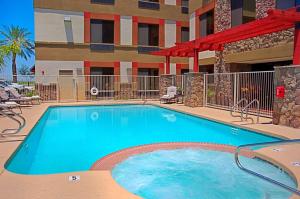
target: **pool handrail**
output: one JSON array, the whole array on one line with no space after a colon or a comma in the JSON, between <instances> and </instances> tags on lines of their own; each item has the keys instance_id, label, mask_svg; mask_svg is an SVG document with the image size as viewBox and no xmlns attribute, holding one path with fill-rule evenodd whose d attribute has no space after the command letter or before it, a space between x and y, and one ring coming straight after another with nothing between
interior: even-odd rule
<instances>
[{"instance_id":1,"label":"pool handrail","mask_svg":"<svg viewBox=\"0 0 300 199\"><path fill-rule=\"evenodd\" d=\"M246 98L242 98L242 99L238 101L235 105L231 107L230 113L232 117L240 117L242 122L242 120L243 120L240 115L237 116L233 114L236 110L236 107L238 110L240 103L241 105L244 101L247 105L248 104L248 100Z\"/></svg>"},{"instance_id":2,"label":"pool handrail","mask_svg":"<svg viewBox=\"0 0 300 199\"><path fill-rule=\"evenodd\" d=\"M26 121L24 117L10 109L6 108L4 109L6 110L1 109L3 110L0 109L0 114L1 114L14 121L17 122L19 127L16 129L4 129L0 134L1 137L5 137L7 135L11 135L16 134L21 131L22 128L26 125ZM16 131L12 133L5 133L8 131Z\"/></svg>"},{"instance_id":3,"label":"pool handrail","mask_svg":"<svg viewBox=\"0 0 300 199\"><path fill-rule=\"evenodd\" d=\"M268 142L251 144L242 145L238 146L235 152L235 162L238 167L242 170L252 175L262 179L276 185L281 187L299 196L300 196L300 190L294 188L277 181L273 179L246 168L242 165L239 159L239 152L244 148L254 147L261 146L266 146L283 144L300 143L300 139L295 139L291 140L277 141L272 142Z\"/></svg>"}]
</instances>

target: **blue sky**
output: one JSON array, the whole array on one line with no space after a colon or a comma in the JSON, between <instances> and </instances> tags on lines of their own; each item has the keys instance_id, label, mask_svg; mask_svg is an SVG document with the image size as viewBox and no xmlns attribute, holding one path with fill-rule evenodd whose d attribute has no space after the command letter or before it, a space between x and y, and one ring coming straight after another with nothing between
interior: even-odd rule
<instances>
[{"instance_id":1,"label":"blue sky","mask_svg":"<svg viewBox=\"0 0 300 199\"><path fill-rule=\"evenodd\" d=\"M33 0L23 0L19 1L5 0L1 0L0 7L0 29L3 26L18 25L18 26L26 28L32 33L30 37L31 40L34 41L34 19L33 4ZM23 65L30 66L30 67L34 65L35 59L34 55L31 58L27 60L28 61L18 58L17 61L17 66L19 67ZM11 62L7 60L5 67L0 73L0 77L10 77L11 75Z\"/></svg>"}]
</instances>

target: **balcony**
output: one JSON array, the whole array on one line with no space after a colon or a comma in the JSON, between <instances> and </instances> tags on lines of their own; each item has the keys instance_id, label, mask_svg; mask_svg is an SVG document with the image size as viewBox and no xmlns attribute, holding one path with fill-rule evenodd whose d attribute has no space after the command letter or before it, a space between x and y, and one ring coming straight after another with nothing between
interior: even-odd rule
<instances>
[{"instance_id":1,"label":"balcony","mask_svg":"<svg viewBox=\"0 0 300 199\"><path fill-rule=\"evenodd\" d=\"M114 5L115 1L116 0L91 0L91 3L99 4L103 4Z\"/></svg>"},{"instance_id":2,"label":"balcony","mask_svg":"<svg viewBox=\"0 0 300 199\"><path fill-rule=\"evenodd\" d=\"M160 50L160 48L156 46L143 46L139 45L137 49L139 54L147 54L151 52Z\"/></svg>"},{"instance_id":3,"label":"balcony","mask_svg":"<svg viewBox=\"0 0 300 199\"><path fill-rule=\"evenodd\" d=\"M114 44L106 43L91 43L90 45L90 49L93 51L100 51L109 52L113 52L114 50Z\"/></svg>"},{"instance_id":4,"label":"balcony","mask_svg":"<svg viewBox=\"0 0 300 199\"><path fill-rule=\"evenodd\" d=\"M160 5L158 1L157 2L155 1L139 0L138 3L139 8L145 9L158 10L160 9Z\"/></svg>"}]
</instances>

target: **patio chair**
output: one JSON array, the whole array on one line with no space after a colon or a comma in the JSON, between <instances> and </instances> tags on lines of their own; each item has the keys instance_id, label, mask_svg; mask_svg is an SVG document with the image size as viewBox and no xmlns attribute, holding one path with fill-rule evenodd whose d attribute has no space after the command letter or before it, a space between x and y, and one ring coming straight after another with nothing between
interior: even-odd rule
<instances>
[{"instance_id":1,"label":"patio chair","mask_svg":"<svg viewBox=\"0 0 300 199\"><path fill-rule=\"evenodd\" d=\"M176 102L177 87L173 86L171 86L167 88L167 94L162 96L160 99L160 103L164 102L167 103Z\"/></svg>"},{"instance_id":2,"label":"patio chair","mask_svg":"<svg viewBox=\"0 0 300 199\"><path fill-rule=\"evenodd\" d=\"M13 112L17 114L23 114L22 113L21 105L15 102L1 102L0 105L0 110L8 110L12 111L12 109L19 109L19 112L17 113L18 112Z\"/></svg>"},{"instance_id":3,"label":"patio chair","mask_svg":"<svg viewBox=\"0 0 300 199\"><path fill-rule=\"evenodd\" d=\"M15 88L10 88L8 91L12 97L13 98L9 100L11 101L15 101L19 100L20 103L24 102L24 103L28 102L27 103L33 104L33 101L35 101L39 104L40 104L40 100L41 100L40 96L35 96L27 97L23 96L20 94L19 93Z\"/></svg>"},{"instance_id":4,"label":"patio chair","mask_svg":"<svg viewBox=\"0 0 300 199\"><path fill-rule=\"evenodd\" d=\"M25 103L29 104L28 103L32 104L32 100L28 98L17 98L19 99L10 98L10 97L7 92L3 89L0 88L0 102L1 102L7 105L14 105L14 103L21 105L20 104L20 103L27 104Z\"/></svg>"}]
</instances>

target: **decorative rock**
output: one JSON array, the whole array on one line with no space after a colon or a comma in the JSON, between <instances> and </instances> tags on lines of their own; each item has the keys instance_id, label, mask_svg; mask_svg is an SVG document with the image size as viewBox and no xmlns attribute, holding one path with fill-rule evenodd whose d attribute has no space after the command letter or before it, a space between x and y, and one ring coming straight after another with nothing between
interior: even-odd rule
<instances>
[{"instance_id":1,"label":"decorative rock","mask_svg":"<svg viewBox=\"0 0 300 199\"><path fill-rule=\"evenodd\" d=\"M275 67L275 78L274 80L275 86L284 86L286 90L285 91L285 95L284 99L279 99L275 97L274 103L273 124L286 125L295 128L300 128L300 89L296 88L299 81L297 78L300 72L297 67L293 66L286 67Z\"/></svg>"},{"instance_id":2,"label":"decorative rock","mask_svg":"<svg viewBox=\"0 0 300 199\"><path fill-rule=\"evenodd\" d=\"M204 74L202 73L189 73L187 74L186 75L185 88L185 92L184 103L186 106L195 107L203 106L204 88Z\"/></svg>"}]
</instances>

